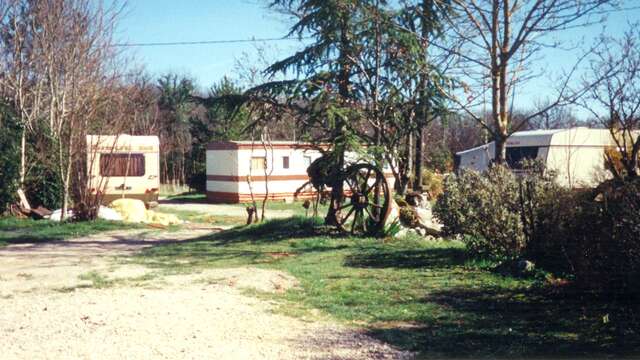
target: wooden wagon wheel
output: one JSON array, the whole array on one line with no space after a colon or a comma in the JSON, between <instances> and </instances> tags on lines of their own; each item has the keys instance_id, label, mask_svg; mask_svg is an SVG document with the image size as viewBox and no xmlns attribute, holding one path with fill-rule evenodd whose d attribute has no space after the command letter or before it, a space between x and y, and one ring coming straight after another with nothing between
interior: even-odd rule
<instances>
[{"instance_id":1,"label":"wooden wagon wheel","mask_svg":"<svg viewBox=\"0 0 640 360\"><path fill-rule=\"evenodd\" d=\"M336 226L343 231L348 231L354 235L372 235L382 230L389 213L391 196L388 183L381 170L371 164L356 164L347 168L343 176L343 186L344 196L340 199L331 199L331 205L336 210Z\"/></svg>"}]
</instances>

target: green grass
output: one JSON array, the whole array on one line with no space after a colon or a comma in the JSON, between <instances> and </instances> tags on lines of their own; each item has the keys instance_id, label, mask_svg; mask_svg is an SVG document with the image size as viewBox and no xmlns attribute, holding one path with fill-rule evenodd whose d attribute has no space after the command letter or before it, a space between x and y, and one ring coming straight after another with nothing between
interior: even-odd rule
<instances>
[{"instance_id":1,"label":"green grass","mask_svg":"<svg viewBox=\"0 0 640 360\"><path fill-rule=\"evenodd\" d=\"M206 196L205 194L193 192L182 192L184 193L175 194L166 196L166 201L178 203L207 203ZM290 210L300 214L300 215L304 214L305 210L302 206L304 201L299 200L288 203L280 200L269 200L267 203L267 210ZM319 213L324 213L327 209L327 204L319 204L318 209ZM228 204L228 206L245 208L250 203L242 203L240 204ZM256 201L257 206L260 210L263 201L257 196Z\"/></svg>"},{"instance_id":2,"label":"green grass","mask_svg":"<svg viewBox=\"0 0 640 360\"><path fill-rule=\"evenodd\" d=\"M139 228L141 225L130 224L101 220L85 222L57 222L45 220L18 219L16 218L0 218L0 246L15 243L37 243L41 242L62 240L70 238L89 235L112 230Z\"/></svg>"},{"instance_id":3,"label":"green grass","mask_svg":"<svg viewBox=\"0 0 640 360\"><path fill-rule=\"evenodd\" d=\"M236 216L214 215L209 215L198 211L173 209L161 205L152 210L175 215L180 219L194 223L203 223L213 225L241 225L245 224L247 219L244 215L240 217ZM306 211L303 205L304 201L296 201L289 203L282 201L267 201L266 214L268 218L271 211L288 211L295 216L302 216L311 215L313 210ZM184 204L195 203L206 203L206 195L197 193L183 193L169 196L165 200L171 203L180 203ZM244 213L244 209L250 204L246 203L240 204L216 204L216 206L228 207L235 210L240 209ZM327 204L320 204L318 207L318 214L324 214L327 212ZM262 201L257 201L257 207L261 212Z\"/></svg>"},{"instance_id":4,"label":"green grass","mask_svg":"<svg viewBox=\"0 0 640 360\"><path fill-rule=\"evenodd\" d=\"M206 199L206 195L204 194L192 192L182 192L184 193L174 194L166 196L166 200L176 201L193 202L204 202Z\"/></svg>"},{"instance_id":5,"label":"green grass","mask_svg":"<svg viewBox=\"0 0 640 360\"><path fill-rule=\"evenodd\" d=\"M149 283L147 282L155 279L157 275L152 273L147 274L135 277L113 278L108 276L108 274L104 274L97 271L90 271L78 276L79 279L91 283L89 284L83 284L75 287L67 287L60 289L63 292L69 292L77 288L90 288L101 289L119 286L126 286L130 287L135 286L144 286Z\"/></svg>"},{"instance_id":6,"label":"green grass","mask_svg":"<svg viewBox=\"0 0 640 360\"><path fill-rule=\"evenodd\" d=\"M180 186L176 185L176 186L168 184L160 184L159 195L162 196L170 196L179 195L185 193L189 193L189 189L190 190L188 186Z\"/></svg>"},{"instance_id":7,"label":"green grass","mask_svg":"<svg viewBox=\"0 0 640 360\"><path fill-rule=\"evenodd\" d=\"M338 320L364 327L369 334L404 349L419 351L424 357L541 357L628 356L640 354L640 347L638 307L632 301L601 299L591 295L552 286L540 280L504 276L490 270L489 265L469 259L461 243L452 241L428 242L418 238L408 238L384 243L379 239L341 237L311 218L290 218L230 230L188 242L153 247L142 252L134 261L159 269L164 273L197 271L209 267L255 266L287 271L299 279L301 286L282 295L260 295L279 298L284 313L297 315L310 313L315 309Z\"/></svg>"}]
</instances>

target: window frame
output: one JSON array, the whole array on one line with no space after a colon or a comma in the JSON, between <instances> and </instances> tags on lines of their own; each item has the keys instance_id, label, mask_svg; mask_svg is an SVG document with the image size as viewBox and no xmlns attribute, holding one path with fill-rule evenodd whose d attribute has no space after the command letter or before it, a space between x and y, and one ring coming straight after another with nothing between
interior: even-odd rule
<instances>
[{"instance_id":1,"label":"window frame","mask_svg":"<svg viewBox=\"0 0 640 360\"><path fill-rule=\"evenodd\" d=\"M303 155L303 158L304 166L308 168L311 164L313 161L313 160L312 156L308 155Z\"/></svg>"},{"instance_id":2,"label":"window frame","mask_svg":"<svg viewBox=\"0 0 640 360\"><path fill-rule=\"evenodd\" d=\"M250 161L250 170L265 170L268 168L267 165L267 160L266 156L251 156ZM254 167L254 160L259 161L261 160L263 165L261 166L263 167Z\"/></svg>"},{"instance_id":3,"label":"window frame","mask_svg":"<svg viewBox=\"0 0 640 360\"><path fill-rule=\"evenodd\" d=\"M520 170L522 169L522 164L523 160L527 159L532 160L536 160L540 154L540 150L541 146L513 146L506 148L506 161L511 169ZM518 155L518 156L514 161L514 155ZM535 155L532 157L526 155L528 155ZM515 154L513 153L518 152Z\"/></svg>"},{"instance_id":4,"label":"window frame","mask_svg":"<svg viewBox=\"0 0 640 360\"><path fill-rule=\"evenodd\" d=\"M100 154L99 163L99 175L103 177L144 177L146 174L146 158L144 153L104 153ZM115 173L116 168L110 169L109 165L104 163L111 160L104 160L110 158L127 159L128 165L127 163L126 169L127 171L123 174ZM130 174L132 159L141 159L142 163L140 168L143 173ZM110 172L106 170L111 170Z\"/></svg>"}]
</instances>

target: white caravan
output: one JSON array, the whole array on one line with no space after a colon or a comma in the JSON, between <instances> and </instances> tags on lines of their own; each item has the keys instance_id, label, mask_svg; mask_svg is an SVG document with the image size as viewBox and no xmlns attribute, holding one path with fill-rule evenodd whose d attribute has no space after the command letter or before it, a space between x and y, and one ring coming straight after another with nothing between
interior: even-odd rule
<instances>
[{"instance_id":1,"label":"white caravan","mask_svg":"<svg viewBox=\"0 0 640 360\"><path fill-rule=\"evenodd\" d=\"M509 137L506 144L506 160L510 167L517 170L523 159L536 159L542 161L548 169L555 171L558 176L558 182L564 186L573 187L591 187L611 176L606 169L605 149L617 147L608 129L593 129L582 127L577 128L550 130L536 130L516 132ZM481 146L457 153L455 160L457 169L473 169L479 171L487 170L491 162L495 157L495 143L492 142Z\"/></svg>"},{"instance_id":2,"label":"white caravan","mask_svg":"<svg viewBox=\"0 0 640 360\"><path fill-rule=\"evenodd\" d=\"M147 204L157 201L160 186L159 169L159 138L155 136L135 136L123 134L115 136L103 135L87 135L87 142L88 149L87 158L87 165L90 179L89 184L90 191L95 194L101 193L103 202L107 204L118 198L133 198L142 200Z\"/></svg>"},{"instance_id":3,"label":"white caravan","mask_svg":"<svg viewBox=\"0 0 640 360\"><path fill-rule=\"evenodd\" d=\"M315 147L308 143L285 141L273 141L267 152L260 142L253 143L249 141L225 141L209 143L206 152L206 193L208 201L214 203L239 203L251 201L251 192L258 199L264 199L268 185L269 199L289 201L295 198L310 198L316 195L315 191L310 187L299 189L309 180L307 169L310 164L322 155ZM354 154L346 153L347 163L358 162L358 157ZM384 172L388 179L394 179L389 167L385 167ZM251 175L251 187L247 180ZM264 173L266 168L268 172L268 178ZM389 181L391 187L393 182ZM302 190L296 194L298 189Z\"/></svg>"}]
</instances>

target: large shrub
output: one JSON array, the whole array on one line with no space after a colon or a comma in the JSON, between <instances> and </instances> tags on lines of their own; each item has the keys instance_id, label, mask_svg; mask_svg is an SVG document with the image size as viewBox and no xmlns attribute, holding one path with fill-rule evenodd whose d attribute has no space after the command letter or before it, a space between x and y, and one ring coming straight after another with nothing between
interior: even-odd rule
<instances>
[{"instance_id":1,"label":"large shrub","mask_svg":"<svg viewBox=\"0 0 640 360\"><path fill-rule=\"evenodd\" d=\"M52 167L39 163L35 163L30 169L25 180L25 192L32 207L42 206L51 209L59 209L62 205L62 182L58 173Z\"/></svg>"},{"instance_id":2,"label":"large shrub","mask_svg":"<svg viewBox=\"0 0 640 360\"><path fill-rule=\"evenodd\" d=\"M495 166L484 174L468 170L445 178L444 194L437 201L434 211L443 224L445 233L460 236L472 252L500 260L510 260L521 258L532 260L541 268L574 277L577 283L588 289L614 293L638 293L640 286L640 179L621 181L608 181L595 190L576 190L560 187L552 174L530 166L525 174L516 175L503 166Z\"/></svg>"},{"instance_id":3,"label":"large shrub","mask_svg":"<svg viewBox=\"0 0 640 360\"><path fill-rule=\"evenodd\" d=\"M41 125L26 139L30 145L28 154L29 164L24 184L26 196L33 207L42 206L51 209L57 209L61 207L63 186L58 170L58 165L55 151L56 145L53 138L49 133L50 130Z\"/></svg>"},{"instance_id":4,"label":"large shrub","mask_svg":"<svg viewBox=\"0 0 640 360\"><path fill-rule=\"evenodd\" d=\"M0 213L3 213L8 207L12 203L16 200L16 191L18 187L19 178L20 156L20 151L21 127L10 110L3 105L0 105Z\"/></svg>"},{"instance_id":5,"label":"large shrub","mask_svg":"<svg viewBox=\"0 0 640 360\"><path fill-rule=\"evenodd\" d=\"M520 217L516 211L518 188L514 176L510 171L503 167L496 166L485 174L472 171L465 171L458 175L450 175L445 181L445 192L438 200L434 209L436 215L442 221L444 232L450 235L461 235L469 250L481 255L499 258L514 258L519 256L526 245Z\"/></svg>"},{"instance_id":6,"label":"large shrub","mask_svg":"<svg viewBox=\"0 0 640 360\"><path fill-rule=\"evenodd\" d=\"M638 293L640 289L640 179L625 181L611 181L604 184L576 207L575 220L570 232L569 252L574 272L577 280L582 286L603 291L621 293Z\"/></svg>"},{"instance_id":7,"label":"large shrub","mask_svg":"<svg viewBox=\"0 0 640 360\"><path fill-rule=\"evenodd\" d=\"M464 171L458 175L451 175L446 178L443 195L437 201L434 211L443 224L445 233L449 235L459 235L466 243L468 249L481 255L503 260L513 260L530 254L536 247L532 245L544 238L548 232L547 228L554 217L549 215L559 207L558 200L564 192L555 182L553 174L545 172L535 164L528 164L525 173L517 175L507 168L499 165L493 167L485 173L470 171Z\"/></svg>"}]
</instances>

